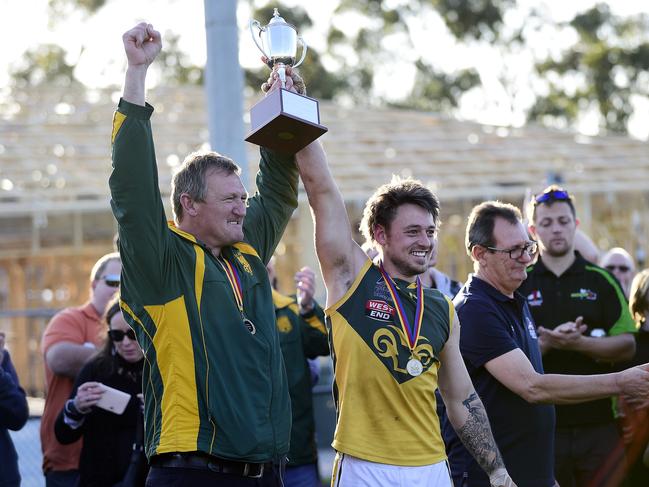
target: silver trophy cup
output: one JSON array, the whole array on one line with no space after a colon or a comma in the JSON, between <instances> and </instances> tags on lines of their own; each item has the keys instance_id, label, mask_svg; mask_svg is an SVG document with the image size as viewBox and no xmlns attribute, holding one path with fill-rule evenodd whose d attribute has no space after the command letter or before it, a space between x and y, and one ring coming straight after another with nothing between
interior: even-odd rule
<instances>
[{"instance_id":1,"label":"silver trophy cup","mask_svg":"<svg viewBox=\"0 0 649 487\"><path fill-rule=\"evenodd\" d=\"M303 62L307 51L307 46L302 37L297 35L297 29L292 25L288 23L280 16L276 7L272 17L267 26L262 26L259 21L252 19L249 24L251 35L256 45L262 53L267 59L268 66L272 69L276 66L283 87L285 87L285 66L297 67ZM298 44L302 45L302 52L299 60L296 64Z\"/></svg>"}]
</instances>

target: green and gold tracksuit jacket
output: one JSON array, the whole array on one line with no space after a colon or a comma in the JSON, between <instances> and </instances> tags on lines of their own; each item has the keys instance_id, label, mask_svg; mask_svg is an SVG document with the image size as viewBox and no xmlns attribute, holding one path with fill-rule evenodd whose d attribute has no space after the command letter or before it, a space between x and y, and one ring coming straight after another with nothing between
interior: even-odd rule
<instances>
[{"instance_id":1,"label":"green and gold tracksuit jacket","mask_svg":"<svg viewBox=\"0 0 649 487\"><path fill-rule=\"evenodd\" d=\"M287 374L291 401L292 421L288 467L313 463L317 462L317 449L315 441L315 424L313 410L311 373L307 360L330 354L325 324L324 310L316 303L310 312L300 315L295 296L284 296L273 289L273 298L281 347Z\"/></svg>"},{"instance_id":2,"label":"green and gold tracksuit jacket","mask_svg":"<svg viewBox=\"0 0 649 487\"><path fill-rule=\"evenodd\" d=\"M245 316L255 325L254 334L245 326L224 268L205 245L193 236L167 223L159 189L150 118L154 108L134 105L121 100L113 120L113 170L110 177L111 205L118 223L119 247L122 259L121 304L126 319L134 329L145 356L143 383L145 402L145 446L148 457L168 452L200 451L227 459L255 462L278 460L288 453L291 416L287 381L277 332L270 285L265 265L272 254L297 203L297 169L292 157L281 158L263 149L257 181L258 193L251 198L244 223L245 241L223 249L221 254L235 269L240 278Z\"/></svg>"}]
</instances>

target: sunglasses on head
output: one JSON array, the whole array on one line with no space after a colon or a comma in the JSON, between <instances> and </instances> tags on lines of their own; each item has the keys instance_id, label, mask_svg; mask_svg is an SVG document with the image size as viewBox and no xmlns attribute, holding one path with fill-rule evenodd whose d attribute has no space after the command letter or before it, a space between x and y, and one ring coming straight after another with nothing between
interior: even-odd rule
<instances>
[{"instance_id":1,"label":"sunglasses on head","mask_svg":"<svg viewBox=\"0 0 649 487\"><path fill-rule=\"evenodd\" d=\"M119 342L123 341L124 337L128 337L132 341L136 341L136 336L132 328L126 331L114 329L108 330L108 334L113 342Z\"/></svg>"},{"instance_id":2,"label":"sunglasses on head","mask_svg":"<svg viewBox=\"0 0 649 487\"><path fill-rule=\"evenodd\" d=\"M545 192L535 197L535 204L544 203L550 201L567 201L572 200L568 192L564 190L557 189L557 190L553 189Z\"/></svg>"},{"instance_id":3,"label":"sunglasses on head","mask_svg":"<svg viewBox=\"0 0 649 487\"><path fill-rule=\"evenodd\" d=\"M616 269L623 273L630 271L630 267L625 265L606 265L605 268L613 273Z\"/></svg>"},{"instance_id":4,"label":"sunglasses on head","mask_svg":"<svg viewBox=\"0 0 649 487\"><path fill-rule=\"evenodd\" d=\"M120 283L120 275L116 274L107 274L109 275L105 275L101 278L107 286L112 287L119 287Z\"/></svg>"}]
</instances>

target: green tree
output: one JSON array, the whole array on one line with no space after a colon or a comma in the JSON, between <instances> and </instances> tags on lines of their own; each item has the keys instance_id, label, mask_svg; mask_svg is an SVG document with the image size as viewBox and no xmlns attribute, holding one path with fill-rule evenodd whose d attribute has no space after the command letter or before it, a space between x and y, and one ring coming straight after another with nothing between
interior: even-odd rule
<instances>
[{"instance_id":1,"label":"green tree","mask_svg":"<svg viewBox=\"0 0 649 487\"><path fill-rule=\"evenodd\" d=\"M649 17L645 15L629 18L623 18L613 15L607 4L599 4L576 16L567 27L575 30L578 35L577 42L565 49L559 59L550 58L536 64L537 70L544 80L547 94L538 97L529 114L530 119L545 121L561 121L573 123L587 110L597 112L601 129L624 133L627 129L629 119L634 110L632 101L634 96L649 96L648 84L649 76Z\"/></svg>"},{"instance_id":2,"label":"green tree","mask_svg":"<svg viewBox=\"0 0 649 487\"><path fill-rule=\"evenodd\" d=\"M31 86L39 86L44 84L59 85L70 85L76 82L74 75L75 64L66 61L66 53L59 45L43 44L29 50L24 54L20 63L10 68L10 76L14 84L20 87Z\"/></svg>"}]
</instances>

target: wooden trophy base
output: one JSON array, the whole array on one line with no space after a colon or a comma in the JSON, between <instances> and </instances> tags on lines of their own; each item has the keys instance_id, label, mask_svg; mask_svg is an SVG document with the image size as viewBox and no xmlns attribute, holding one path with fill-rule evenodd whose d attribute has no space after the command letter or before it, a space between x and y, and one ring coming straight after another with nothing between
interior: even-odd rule
<instances>
[{"instance_id":1,"label":"wooden trophy base","mask_svg":"<svg viewBox=\"0 0 649 487\"><path fill-rule=\"evenodd\" d=\"M283 154L294 154L329 130L320 124L319 109L317 100L283 89L278 89L271 92L251 108L251 131L245 140Z\"/></svg>"}]
</instances>

